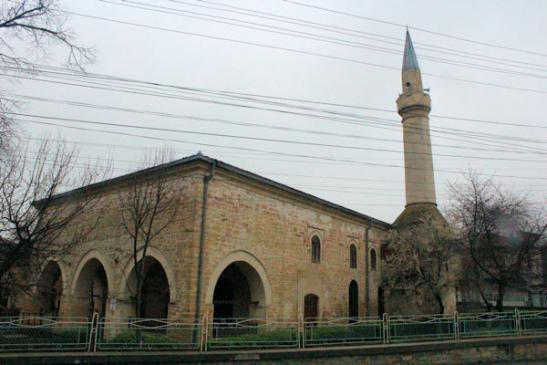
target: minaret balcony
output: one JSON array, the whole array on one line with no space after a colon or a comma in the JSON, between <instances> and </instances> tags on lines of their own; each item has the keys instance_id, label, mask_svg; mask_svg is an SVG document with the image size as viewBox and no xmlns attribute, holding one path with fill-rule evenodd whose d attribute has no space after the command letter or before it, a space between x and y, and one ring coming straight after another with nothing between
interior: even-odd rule
<instances>
[{"instance_id":1,"label":"minaret balcony","mask_svg":"<svg viewBox=\"0 0 547 365\"><path fill-rule=\"evenodd\" d=\"M403 113L404 114L408 112L423 112L427 115L431 109L431 99L428 93L422 92L414 92L409 94L400 94L397 100L397 105L399 114L404 117Z\"/></svg>"}]
</instances>

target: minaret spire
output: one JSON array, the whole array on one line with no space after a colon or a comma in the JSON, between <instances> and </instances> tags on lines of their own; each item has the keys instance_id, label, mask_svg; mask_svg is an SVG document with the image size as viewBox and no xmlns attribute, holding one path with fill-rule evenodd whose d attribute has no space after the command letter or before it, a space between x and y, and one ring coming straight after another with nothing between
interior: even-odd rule
<instances>
[{"instance_id":1,"label":"minaret spire","mask_svg":"<svg viewBox=\"0 0 547 365\"><path fill-rule=\"evenodd\" d=\"M409 31L407 28L406 34L405 45L402 70L415 70L419 71L420 70L417 58Z\"/></svg>"},{"instance_id":2,"label":"minaret spire","mask_svg":"<svg viewBox=\"0 0 547 365\"><path fill-rule=\"evenodd\" d=\"M431 107L430 95L423 90L421 74L416 55L409 32L407 29L402 69L402 92L397 100L398 111L402 118L404 143L405 173L406 207L417 205L436 205L436 197L429 126L429 114Z\"/></svg>"}]
</instances>

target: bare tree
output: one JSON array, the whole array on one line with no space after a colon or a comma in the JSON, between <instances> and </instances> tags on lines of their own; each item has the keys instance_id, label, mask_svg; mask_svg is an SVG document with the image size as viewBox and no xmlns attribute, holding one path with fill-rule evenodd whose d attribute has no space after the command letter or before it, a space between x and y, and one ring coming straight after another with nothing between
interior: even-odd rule
<instances>
[{"instance_id":1,"label":"bare tree","mask_svg":"<svg viewBox=\"0 0 547 365\"><path fill-rule=\"evenodd\" d=\"M129 182L126 190L121 191L118 195L121 217L120 217L123 228L130 238L132 258L134 267L132 281L135 285L129 290L133 291L136 317L140 319L143 315L143 285L147 277L147 271L149 267L147 260L147 254L148 250L156 239L174 220L178 211L182 192L170 178L164 169L154 169L159 165L167 161L167 153L163 151L156 154L153 161L153 166L147 173L140 175L134 175Z\"/></svg>"},{"instance_id":2,"label":"bare tree","mask_svg":"<svg viewBox=\"0 0 547 365\"><path fill-rule=\"evenodd\" d=\"M30 276L25 281L13 279L13 274L19 270L31 275L31 270L41 268L44 261L54 256L63 256L76 244L84 239L95 226L96 221L78 219L97 203L97 194L84 189L65 198L57 195L69 188L83 187L103 177L97 169L86 166L77 171L75 151L70 149L62 142L55 143L47 140L40 144L35 156L31 158L28 150L9 154L0 171L0 288L4 289L0 296L4 301L16 284L20 290L29 290L34 282Z\"/></svg>"},{"instance_id":3,"label":"bare tree","mask_svg":"<svg viewBox=\"0 0 547 365\"><path fill-rule=\"evenodd\" d=\"M82 65L93 60L93 52L88 48L83 47L77 44L75 34L67 25L68 13L64 11L58 0L5 0L0 3L0 63L3 68L12 72L34 72L34 68L29 51L33 51L39 57L47 54L50 46L58 45L67 51L66 64L71 67L82 68ZM9 146L11 139L15 135L14 120L6 113L13 109L9 102L0 95L0 153L4 153Z\"/></svg>"},{"instance_id":4,"label":"bare tree","mask_svg":"<svg viewBox=\"0 0 547 365\"><path fill-rule=\"evenodd\" d=\"M504 296L508 287L525 282L525 265L527 257L537 248L539 243L543 241L547 225L543 214L538 211L534 212L525 196L513 194L503 190L491 180L482 181L475 175L471 173L464 184L455 184L451 185L452 205L449 212L449 216L454 226L459 232L465 248L464 252L475 273L473 286L480 288L491 282L495 287L497 292L495 309L499 311L503 309ZM483 301L488 301L483 292Z\"/></svg>"},{"instance_id":5,"label":"bare tree","mask_svg":"<svg viewBox=\"0 0 547 365\"><path fill-rule=\"evenodd\" d=\"M382 266L382 286L391 291L404 291L412 296L421 295L436 301L436 313L442 314L445 310L446 304L445 298L455 286L458 274L457 268L454 264L458 249L454 236L445 222L434 218L428 215L424 215L414 223L400 228L396 227L390 231L383 248L385 256Z\"/></svg>"}]
</instances>

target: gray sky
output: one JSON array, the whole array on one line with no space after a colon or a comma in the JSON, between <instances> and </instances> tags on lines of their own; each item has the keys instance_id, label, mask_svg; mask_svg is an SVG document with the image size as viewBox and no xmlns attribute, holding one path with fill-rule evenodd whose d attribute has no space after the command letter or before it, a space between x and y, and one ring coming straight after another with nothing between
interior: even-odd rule
<instances>
[{"instance_id":1,"label":"gray sky","mask_svg":"<svg viewBox=\"0 0 547 365\"><path fill-rule=\"evenodd\" d=\"M186 133L153 131L52 120L47 121L63 125L123 132L184 142L164 141L28 123L22 123L32 137L60 136L79 145L82 158L113 158L116 175L135 168L147 148L171 147L179 158L201 151L208 155L391 223L404 207L404 179L401 123L394 103L401 89L400 74L405 24L409 25L418 56L425 87L430 87L433 106L431 124L437 194L441 208L446 202L447 182L461 180L461 173L470 168L484 175L493 174L506 188L528 192L535 204L546 204L547 101L547 1L518 1L326 1L294 0L303 3L398 24L389 24L305 7L280 0L258 1L133 0L129 2L75 1L63 2L73 12L179 31L187 34L121 24L73 15L69 21L81 44L95 48L97 61L86 68L88 72L172 85L310 100L388 110L360 109L283 100L263 100L297 104L299 109L207 95L183 94L181 90L126 84L134 90L164 93L164 97L139 95L29 80L7 85L12 94L132 109L142 113L84 107L22 98L22 112L47 116L259 138L267 138L343 146L347 148L237 139ZM232 10L225 5L314 22L320 29L202 7L196 5ZM217 17L213 22L181 16L194 14L170 11L170 15L131 7L147 4ZM298 31L297 37L218 23L235 21L218 17L237 19L239 25L276 27L277 32ZM248 105L254 108L247 108L184 100L173 95ZM49 58L35 61L57 66L63 61L63 53L54 49ZM274 49L191 35L187 32L278 47ZM442 116L541 126L536 128L446 118ZM260 110L256 107L319 115L328 119ZM98 82L93 79L64 80L36 75L44 80L70 82ZM418 28L485 43L481 44L440 36ZM219 122L182 118L182 115L226 120ZM521 52L484 45L488 43L535 52ZM179 118L162 117L141 111L171 113ZM320 36L344 45L303 38ZM271 126L305 130L309 132L275 129ZM251 123L245 127L224 121ZM322 58L316 54L330 55L339 59ZM330 111L303 110L302 106ZM332 111L360 116L335 115Z\"/></svg>"}]
</instances>

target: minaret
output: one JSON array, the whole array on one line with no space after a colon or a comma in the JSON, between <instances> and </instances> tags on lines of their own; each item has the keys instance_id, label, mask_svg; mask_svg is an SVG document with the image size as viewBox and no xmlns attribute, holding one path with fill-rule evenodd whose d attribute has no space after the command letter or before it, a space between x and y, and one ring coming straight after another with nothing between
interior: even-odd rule
<instances>
[{"instance_id":1,"label":"minaret","mask_svg":"<svg viewBox=\"0 0 547 365\"><path fill-rule=\"evenodd\" d=\"M424 92L420 70L410 35L407 29L402 70L402 91L397 100L398 113L402 116L404 146L405 174L406 208L416 205L429 205L436 206L436 198L429 124L429 114L431 107L431 100L429 94Z\"/></svg>"}]
</instances>

